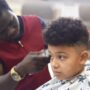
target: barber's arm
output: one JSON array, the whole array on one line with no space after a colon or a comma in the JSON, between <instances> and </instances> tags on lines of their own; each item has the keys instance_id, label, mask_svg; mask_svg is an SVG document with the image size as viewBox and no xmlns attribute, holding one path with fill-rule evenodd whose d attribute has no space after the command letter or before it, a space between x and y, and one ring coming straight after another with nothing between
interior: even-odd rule
<instances>
[{"instance_id":1,"label":"barber's arm","mask_svg":"<svg viewBox=\"0 0 90 90\"><path fill-rule=\"evenodd\" d=\"M4 72L3 71L3 66L0 62L0 74L1 76Z\"/></svg>"},{"instance_id":2,"label":"barber's arm","mask_svg":"<svg viewBox=\"0 0 90 90\"><path fill-rule=\"evenodd\" d=\"M41 54L36 52L34 53L29 53L23 60L23 61L18 64L11 69L11 71L4 75L0 76L0 90L15 90L16 87L19 82L20 81L26 76L24 75L31 74L32 74L41 70L41 68L42 70L45 65L46 67L46 65L49 61L49 59L46 59L49 57L43 57L45 56L41 57Z\"/></svg>"},{"instance_id":3,"label":"barber's arm","mask_svg":"<svg viewBox=\"0 0 90 90\"><path fill-rule=\"evenodd\" d=\"M5 70L4 69L5 66L3 60L0 59L0 75L3 75Z\"/></svg>"},{"instance_id":4,"label":"barber's arm","mask_svg":"<svg viewBox=\"0 0 90 90\"><path fill-rule=\"evenodd\" d=\"M14 81L11 76L10 72L7 73L7 74L0 76L0 90L15 90L16 85L17 87L18 82Z\"/></svg>"}]
</instances>

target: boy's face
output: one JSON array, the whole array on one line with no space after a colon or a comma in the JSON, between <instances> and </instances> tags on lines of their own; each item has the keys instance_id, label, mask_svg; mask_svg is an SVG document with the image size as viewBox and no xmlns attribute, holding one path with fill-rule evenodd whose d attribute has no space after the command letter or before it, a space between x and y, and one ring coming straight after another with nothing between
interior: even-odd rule
<instances>
[{"instance_id":1,"label":"boy's face","mask_svg":"<svg viewBox=\"0 0 90 90\"><path fill-rule=\"evenodd\" d=\"M48 45L49 55L50 53L51 59L50 61L52 69L56 77L61 80L66 80L71 79L76 75L82 71L86 60L87 60L88 56L88 54L87 50L83 49L81 50L83 51L79 50L80 46L79 48L64 46L54 46Z\"/></svg>"}]
</instances>

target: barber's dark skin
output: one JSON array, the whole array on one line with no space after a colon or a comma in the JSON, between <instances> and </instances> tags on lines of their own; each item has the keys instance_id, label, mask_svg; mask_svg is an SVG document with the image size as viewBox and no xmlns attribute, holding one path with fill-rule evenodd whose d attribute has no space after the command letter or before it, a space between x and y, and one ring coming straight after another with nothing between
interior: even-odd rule
<instances>
[{"instance_id":1,"label":"barber's dark skin","mask_svg":"<svg viewBox=\"0 0 90 90\"><path fill-rule=\"evenodd\" d=\"M33 53L29 53L20 63L15 66L15 70L22 76L26 76L25 75L30 73L31 74L35 73L36 72L41 70L41 68L42 70L44 66L47 65L48 61L49 63L49 58L44 56L42 56L42 52L31 52ZM1 17L0 19L0 26L2 30L0 30L2 34L0 36L0 41L9 41L9 42L13 40L17 35L18 33L19 35L19 27L18 22L16 16L13 14L14 13L8 10L7 10L3 11L2 19ZM0 90L15 90L16 87L19 82L14 81L11 77L10 72L6 73L8 74L3 75L3 71L4 72L2 64L0 64L0 76L1 74L0 79ZM5 33L3 32L5 29ZM9 30L6 30L7 29Z\"/></svg>"},{"instance_id":2,"label":"barber's dark skin","mask_svg":"<svg viewBox=\"0 0 90 90\"><path fill-rule=\"evenodd\" d=\"M3 41L11 41L12 40L13 41L16 36L17 38L17 34L18 35L20 30L19 29L19 23L17 19L17 17L12 11L8 10L4 10L1 18L0 19L0 40Z\"/></svg>"},{"instance_id":3,"label":"barber's dark skin","mask_svg":"<svg viewBox=\"0 0 90 90\"><path fill-rule=\"evenodd\" d=\"M20 62L17 66L16 64L15 69L19 74L20 72L20 75L24 77L26 74L32 74L39 71L43 69L43 67L45 67L49 61L49 57L42 56L41 53L42 52L33 52L31 53L30 53L24 58L22 62ZM19 83L13 80L12 79L10 75L10 72L2 76L0 76L0 90L15 90L15 88L17 85Z\"/></svg>"},{"instance_id":4,"label":"barber's dark skin","mask_svg":"<svg viewBox=\"0 0 90 90\"><path fill-rule=\"evenodd\" d=\"M17 21L15 15L10 11L9 10L4 10L1 18L0 18L0 32L1 34L0 34L0 41L10 41L10 40L13 40L14 37L17 35L17 32L19 32L19 29L18 28L19 28L19 26ZM4 70L3 70L2 64L0 63L0 75L2 75L4 73ZM10 22L15 22L14 24L10 25ZM13 37L13 35L15 36ZM16 24L15 23L16 23ZM15 24L15 25L14 24ZM15 26L15 27L14 26Z\"/></svg>"}]
</instances>

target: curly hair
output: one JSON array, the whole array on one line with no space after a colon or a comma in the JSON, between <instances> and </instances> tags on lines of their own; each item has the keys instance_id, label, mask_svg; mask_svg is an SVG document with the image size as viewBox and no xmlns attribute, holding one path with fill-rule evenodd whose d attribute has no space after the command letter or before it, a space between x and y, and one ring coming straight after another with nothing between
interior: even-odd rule
<instances>
[{"instance_id":1,"label":"curly hair","mask_svg":"<svg viewBox=\"0 0 90 90\"><path fill-rule=\"evenodd\" d=\"M56 46L61 45L66 45L70 46L77 45L83 45L87 47L88 45L89 38L89 34L87 29L85 25L83 24L81 20L79 20L71 18L61 18L53 22L52 23L48 28L46 32L45 31L44 36L46 44L55 45L55 46L58 45Z\"/></svg>"}]
</instances>

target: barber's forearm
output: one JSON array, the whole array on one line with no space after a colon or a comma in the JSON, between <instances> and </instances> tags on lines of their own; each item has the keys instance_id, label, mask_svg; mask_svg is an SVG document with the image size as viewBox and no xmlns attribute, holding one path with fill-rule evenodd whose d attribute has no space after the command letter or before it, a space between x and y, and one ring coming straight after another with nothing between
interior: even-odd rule
<instances>
[{"instance_id":1,"label":"barber's forearm","mask_svg":"<svg viewBox=\"0 0 90 90\"><path fill-rule=\"evenodd\" d=\"M0 75L3 75L4 71L3 70L3 66L0 62Z\"/></svg>"},{"instance_id":2,"label":"barber's forearm","mask_svg":"<svg viewBox=\"0 0 90 90\"><path fill-rule=\"evenodd\" d=\"M0 90L15 90L16 86L17 86L18 82L14 81L11 77L10 72L4 75L0 76Z\"/></svg>"}]
</instances>

